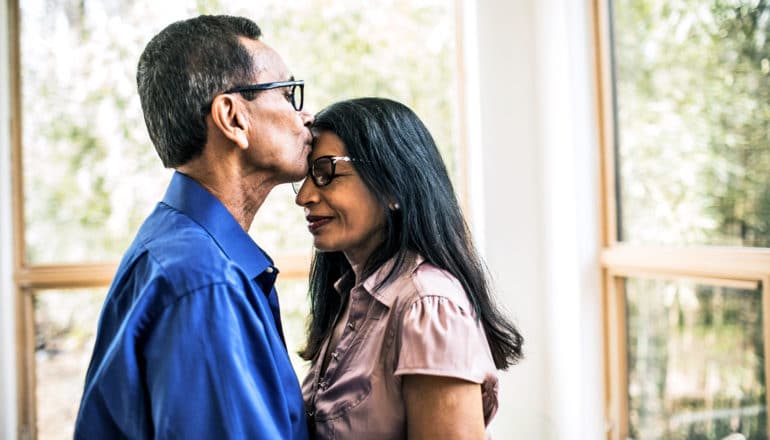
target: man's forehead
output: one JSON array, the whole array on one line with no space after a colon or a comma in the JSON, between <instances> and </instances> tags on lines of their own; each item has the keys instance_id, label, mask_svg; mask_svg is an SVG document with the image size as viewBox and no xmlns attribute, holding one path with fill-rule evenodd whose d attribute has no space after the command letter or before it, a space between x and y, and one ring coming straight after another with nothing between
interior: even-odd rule
<instances>
[{"instance_id":1,"label":"man's forehead","mask_svg":"<svg viewBox=\"0 0 770 440\"><path fill-rule=\"evenodd\" d=\"M288 68L278 52L263 42L258 40L245 39L243 42L245 46L252 54L254 58L254 63L255 73L260 82L287 80L292 76Z\"/></svg>"}]
</instances>

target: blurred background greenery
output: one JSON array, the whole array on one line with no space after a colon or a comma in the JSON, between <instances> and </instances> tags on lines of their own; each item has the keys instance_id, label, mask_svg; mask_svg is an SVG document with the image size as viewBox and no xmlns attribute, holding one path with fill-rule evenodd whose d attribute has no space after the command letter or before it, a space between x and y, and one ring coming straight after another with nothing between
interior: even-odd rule
<instances>
[{"instance_id":1,"label":"blurred background greenery","mask_svg":"<svg viewBox=\"0 0 770 440\"><path fill-rule=\"evenodd\" d=\"M613 0L620 196L619 201L621 240L634 243L690 245L770 246L770 68L770 3L764 0Z\"/></svg>"},{"instance_id":2,"label":"blurred background greenery","mask_svg":"<svg viewBox=\"0 0 770 440\"><path fill-rule=\"evenodd\" d=\"M170 173L163 170L146 133L135 86L136 63L145 43L170 22L201 13L227 13L252 17L262 28L265 42L280 52L296 77L306 80L306 109L315 112L334 101L359 96L387 96L410 105L423 119L436 138L453 175L457 175L457 99L454 18L450 2L437 0L364 2L348 0L259 1L167 1L161 8L154 2L47 0L29 0L21 3L24 175L27 260L33 264L117 261L138 226L164 192ZM270 251L307 251L309 235L305 234L300 209L294 209L291 190L285 190L272 197L253 228L261 244Z\"/></svg>"},{"instance_id":3,"label":"blurred background greenery","mask_svg":"<svg viewBox=\"0 0 770 440\"><path fill-rule=\"evenodd\" d=\"M463 178L459 133L464 109L459 108L454 0L381 0L210 1L26 0L21 3L21 29L25 250L29 264L117 262L139 225L162 195L171 172L163 169L147 137L135 89L135 64L146 41L170 22L203 13L228 13L252 17L263 29L265 41L281 53L297 78L306 79L306 107L314 112L336 100L365 95L388 96L410 105L424 120L438 142L456 184ZM619 239L630 244L770 247L770 2L766 0L608 0L612 8ZM703 282L633 279L626 280L629 422L633 439L712 439L737 431L752 439L767 438L766 387L761 286L739 288ZM49 290L35 292L35 311L38 437L69 438L105 288L73 291ZM249 233L273 256L309 256L310 240L289 186L277 188L267 200ZM288 346L293 353L302 343L307 309L305 277L281 277L279 281ZM301 377L306 366L294 356L295 369Z\"/></svg>"},{"instance_id":4,"label":"blurred background greenery","mask_svg":"<svg viewBox=\"0 0 770 440\"><path fill-rule=\"evenodd\" d=\"M266 43L277 49L297 78L306 80L305 108L314 113L334 101L359 96L384 96L404 102L419 114L435 137L456 182L459 174L457 163L459 114L453 2L440 0L388 1L332 0L264 1L170 0L164 2L108 0L27 0L20 2L21 38L23 180L26 259L30 265L117 262L144 218L162 196L171 173L163 168L147 136L136 90L135 73L137 60L147 41L170 22L201 14L245 15L260 24ZM38 438L70 438L105 288L82 291L38 291L34 297ZM287 185L277 188L263 205L249 234L280 263L280 256L309 256L312 250L301 209L295 206L292 189ZM307 312L306 277L280 275L278 287L287 342L298 375L303 376L306 366L294 353L302 345Z\"/></svg>"},{"instance_id":5,"label":"blurred background greenery","mask_svg":"<svg viewBox=\"0 0 770 440\"><path fill-rule=\"evenodd\" d=\"M635 244L770 247L770 2L762 0L612 0L617 145L618 235L623 242ZM768 435L762 303L762 288L741 289L683 281L663 281L630 278L626 283L630 437L641 439L720 439L735 431L751 439L766 439Z\"/></svg>"}]
</instances>

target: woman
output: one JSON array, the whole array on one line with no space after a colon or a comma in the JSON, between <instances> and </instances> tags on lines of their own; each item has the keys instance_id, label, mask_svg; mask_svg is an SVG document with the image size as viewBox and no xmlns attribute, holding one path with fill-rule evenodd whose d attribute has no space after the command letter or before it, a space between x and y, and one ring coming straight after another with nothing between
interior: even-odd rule
<instances>
[{"instance_id":1,"label":"woman","mask_svg":"<svg viewBox=\"0 0 770 440\"><path fill-rule=\"evenodd\" d=\"M482 264L474 249L447 172L430 133L415 114L405 106L387 99L363 98L336 103L318 113L313 126L315 142L310 159L309 177L300 185L295 202L303 207L316 249L310 276L311 313L307 346L300 354L312 364L302 388L310 426L317 438L388 439L485 438L485 428L497 409L497 369L506 369L521 357L522 336L494 304Z\"/></svg>"}]
</instances>

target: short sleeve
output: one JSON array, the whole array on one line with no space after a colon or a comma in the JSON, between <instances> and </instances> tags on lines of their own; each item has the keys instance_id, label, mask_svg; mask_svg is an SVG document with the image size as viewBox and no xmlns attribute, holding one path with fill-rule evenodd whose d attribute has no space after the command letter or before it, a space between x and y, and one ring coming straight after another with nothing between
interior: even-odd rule
<instances>
[{"instance_id":1,"label":"short sleeve","mask_svg":"<svg viewBox=\"0 0 770 440\"><path fill-rule=\"evenodd\" d=\"M495 369L483 329L470 310L457 304L448 298L440 296L426 296L419 299L406 309L402 320L399 343L396 347L398 359L394 375L418 374L451 377L481 384Z\"/></svg>"}]
</instances>

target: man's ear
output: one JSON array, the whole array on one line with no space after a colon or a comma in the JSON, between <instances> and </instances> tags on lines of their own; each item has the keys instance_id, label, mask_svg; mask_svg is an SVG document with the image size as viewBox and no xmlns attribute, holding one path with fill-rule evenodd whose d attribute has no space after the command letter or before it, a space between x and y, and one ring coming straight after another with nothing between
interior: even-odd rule
<instances>
[{"instance_id":1,"label":"man's ear","mask_svg":"<svg viewBox=\"0 0 770 440\"><path fill-rule=\"evenodd\" d=\"M233 142L240 148L246 150L249 145L247 134L248 128L248 121L243 113L245 110L238 100L234 98L231 94L221 94L214 98L211 107L211 116L214 124L222 133L227 138Z\"/></svg>"}]
</instances>

